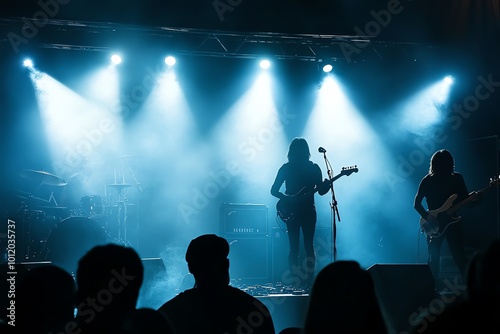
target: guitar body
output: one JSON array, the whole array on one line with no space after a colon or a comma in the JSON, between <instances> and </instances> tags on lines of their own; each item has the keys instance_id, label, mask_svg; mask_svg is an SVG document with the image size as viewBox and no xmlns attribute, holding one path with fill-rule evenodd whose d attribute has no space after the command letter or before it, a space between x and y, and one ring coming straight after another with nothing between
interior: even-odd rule
<instances>
[{"instance_id":1,"label":"guitar body","mask_svg":"<svg viewBox=\"0 0 500 334\"><path fill-rule=\"evenodd\" d=\"M470 193L468 197L455 205L453 203L459 195L455 194L451 195L439 209L435 210L427 210L430 215L438 220L438 223L426 221L426 219L420 218L420 226L422 231L432 238L441 237L448 227L457 222L462 218L459 216L454 216L454 213L464 206L479 200L484 192L487 190L500 185L500 176L496 176L491 178L488 186L478 191Z\"/></svg>"},{"instance_id":2,"label":"guitar body","mask_svg":"<svg viewBox=\"0 0 500 334\"><path fill-rule=\"evenodd\" d=\"M451 195L439 209L432 210L428 210L428 213L433 217L439 220L439 223L430 222L424 219L425 218L420 218L420 224L422 231L430 237L435 238L439 237L445 233L446 229L451 225L461 220L460 216L455 217L446 213L452 207L453 203L457 197L457 194Z\"/></svg>"},{"instance_id":3,"label":"guitar body","mask_svg":"<svg viewBox=\"0 0 500 334\"><path fill-rule=\"evenodd\" d=\"M277 213L281 220L286 223L292 222L295 218L295 211L291 203L286 203L289 202L284 199L281 199L277 202L276 207Z\"/></svg>"},{"instance_id":4,"label":"guitar body","mask_svg":"<svg viewBox=\"0 0 500 334\"><path fill-rule=\"evenodd\" d=\"M276 205L277 214L283 222L288 223L292 222L295 218L297 210L301 203L300 198L308 194L313 195L318 189L316 188L312 189L309 187L303 187L298 193L292 196L287 197L279 199ZM331 179L329 182L332 183L339 178L343 176L348 176L352 174L358 172L358 168L355 166L351 167L343 167L340 173Z\"/></svg>"},{"instance_id":5,"label":"guitar body","mask_svg":"<svg viewBox=\"0 0 500 334\"><path fill-rule=\"evenodd\" d=\"M276 205L277 214L283 222L287 223L292 222L295 218L297 209L300 204L300 197L304 195L307 191L306 192L307 187L304 187L296 194L292 196L283 198L279 200Z\"/></svg>"}]
</instances>

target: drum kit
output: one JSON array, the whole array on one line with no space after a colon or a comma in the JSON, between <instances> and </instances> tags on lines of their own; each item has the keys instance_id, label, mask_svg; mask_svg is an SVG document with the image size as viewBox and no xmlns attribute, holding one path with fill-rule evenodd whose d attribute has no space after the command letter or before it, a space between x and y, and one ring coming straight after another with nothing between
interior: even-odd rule
<instances>
[{"instance_id":1,"label":"drum kit","mask_svg":"<svg viewBox=\"0 0 500 334\"><path fill-rule=\"evenodd\" d=\"M76 269L77 260L94 246L110 243L115 243L127 246L132 246L127 237L127 209L130 205L127 200L125 190L133 185L117 182L105 186L117 192L118 200L109 204L106 198L100 195L90 195L84 196L80 199L79 208L68 208L58 206L52 191L48 200L34 196L39 188L63 187L69 184L62 178L44 171L24 169L19 176L36 186L35 190L28 192L21 192L17 195L23 200L16 215L21 223L19 250L17 256L17 262L50 261L72 272ZM34 205L40 203L47 205Z\"/></svg>"}]
</instances>

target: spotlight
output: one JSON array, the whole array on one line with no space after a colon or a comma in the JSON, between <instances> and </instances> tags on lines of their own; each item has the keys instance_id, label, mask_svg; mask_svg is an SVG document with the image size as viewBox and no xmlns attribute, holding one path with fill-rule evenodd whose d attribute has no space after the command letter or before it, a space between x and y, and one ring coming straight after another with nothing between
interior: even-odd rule
<instances>
[{"instance_id":1,"label":"spotlight","mask_svg":"<svg viewBox=\"0 0 500 334\"><path fill-rule=\"evenodd\" d=\"M23 66L27 67L28 68L33 68L34 65L32 60L30 59L25 59L23 62Z\"/></svg>"},{"instance_id":2,"label":"spotlight","mask_svg":"<svg viewBox=\"0 0 500 334\"><path fill-rule=\"evenodd\" d=\"M176 62L176 59L172 56L167 56L165 59L165 63L169 66L173 66Z\"/></svg>"},{"instance_id":3,"label":"spotlight","mask_svg":"<svg viewBox=\"0 0 500 334\"><path fill-rule=\"evenodd\" d=\"M112 63L116 65L121 63L122 61L121 57L118 55L112 55L111 59Z\"/></svg>"},{"instance_id":4,"label":"spotlight","mask_svg":"<svg viewBox=\"0 0 500 334\"><path fill-rule=\"evenodd\" d=\"M271 65L270 61L266 59L265 59L260 62L260 68L264 70L268 69Z\"/></svg>"},{"instance_id":5,"label":"spotlight","mask_svg":"<svg viewBox=\"0 0 500 334\"><path fill-rule=\"evenodd\" d=\"M454 78L450 75L447 76L443 79L445 83L450 85L454 82Z\"/></svg>"},{"instance_id":6,"label":"spotlight","mask_svg":"<svg viewBox=\"0 0 500 334\"><path fill-rule=\"evenodd\" d=\"M331 64L327 64L323 66L323 72L328 73L332 71L333 67Z\"/></svg>"}]
</instances>

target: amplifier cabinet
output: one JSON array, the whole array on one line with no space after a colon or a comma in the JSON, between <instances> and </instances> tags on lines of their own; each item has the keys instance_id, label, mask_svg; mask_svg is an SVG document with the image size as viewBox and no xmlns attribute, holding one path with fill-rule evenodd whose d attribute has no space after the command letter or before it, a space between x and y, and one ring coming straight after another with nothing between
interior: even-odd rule
<instances>
[{"instance_id":1,"label":"amplifier cabinet","mask_svg":"<svg viewBox=\"0 0 500 334\"><path fill-rule=\"evenodd\" d=\"M221 235L228 237L236 237L241 238L246 235L253 238L258 236L265 237L268 233L268 207L263 204L242 204L226 203L221 205L220 210L220 221Z\"/></svg>"},{"instance_id":2,"label":"amplifier cabinet","mask_svg":"<svg viewBox=\"0 0 500 334\"><path fill-rule=\"evenodd\" d=\"M228 237L227 239L230 245L230 252L228 256L230 262L230 266L229 270L231 279L239 280L243 283L269 283L271 273L270 250L270 244L268 238L264 236L262 237L251 238L247 237L239 238L235 236L233 237Z\"/></svg>"}]
</instances>

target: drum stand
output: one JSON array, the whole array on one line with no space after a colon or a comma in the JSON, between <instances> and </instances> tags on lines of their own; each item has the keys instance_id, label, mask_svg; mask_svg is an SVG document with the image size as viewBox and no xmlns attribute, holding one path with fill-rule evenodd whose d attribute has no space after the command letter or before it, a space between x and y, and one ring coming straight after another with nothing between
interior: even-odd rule
<instances>
[{"instance_id":1,"label":"drum stand","mask_svg":"<svg viewBox=\"0 0 500 334\"><path fill-rule=\"evenodd\" d=\"M122 184L116 183L114 184L110 184L107 186L117 190L118 194L117 209L118 207L118 230L116 243L128 246L132 246L127 239L127 199L125 195L125 189L132 186L128 184Z\"/></svg>"},{"instance_id":2,"label":"drum stand","mask_svg":"<svg viewBox=\"0 0 500 334\"><path fill-rule=\"evenodd\" d=\"M26 202L22 202L21 206L17 211L17 215L21 214L22 226L21 234L23 238L23 242L21 256L22 256L24 261L29 260L35 260L40 258L42 251L36 247L36 242L43 242L37 238L41 237L36 233L40 226L34 226L33 215L38 214L44 218L45 212L38 210L33 210L33 201L35 200L47 203L52 203L52 201L57 205L53 192L51 192L50 199L46 200L34 196L43 186L50 186L59 187L64 186L68 183L60 177L40 170L23 169L19 174L20 177L26 180L30 183L30 188L33 188L32 191L27 193Z\"/></svg>"},{"instance_id":3,"label":"drum stand","mask_svg":"<svg viewBox=\"0 0 500 334\"><path fill-rule=\"evenodd\" d=\"M21 202L21 206L17 209L15 216L19 218L21 223L19 235L21 239L20 240L19 254L17 257L21 262L30 261L37 261L43 259L44 247L47 235L43 233L45 224L47 223L46 218L47 214L43 209L33 210L32 201L33 199L42 200L30 194L26 202Z\"/></svg>"},{"instance_id":4,"label":"drum stand","mask_svg":"<svg viewBox=\"0 0 500 334\"><path fill-rule=\"evenodd\" d=\"M29 203L22 202L21 205L17 211L15 215L21 219L21 229L20 234L22 242L20 244L20 248L22 251L18 253L20 258L18 256L18 261L21 262L29 260L31 256L31 232L30 234L31 226L31 220L30 207Z\"/></svg>"}]
</instances>

